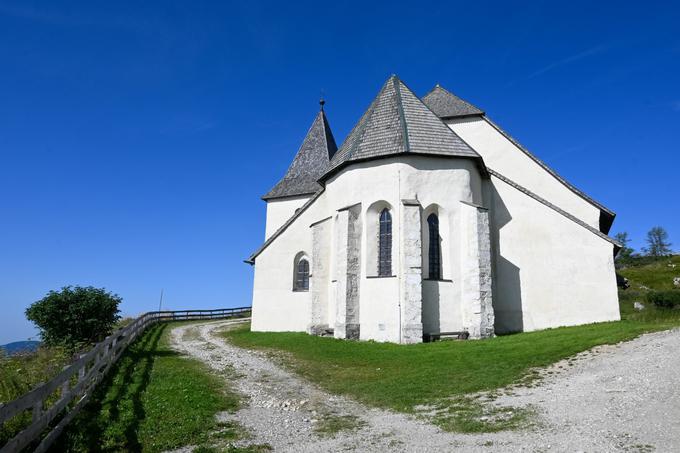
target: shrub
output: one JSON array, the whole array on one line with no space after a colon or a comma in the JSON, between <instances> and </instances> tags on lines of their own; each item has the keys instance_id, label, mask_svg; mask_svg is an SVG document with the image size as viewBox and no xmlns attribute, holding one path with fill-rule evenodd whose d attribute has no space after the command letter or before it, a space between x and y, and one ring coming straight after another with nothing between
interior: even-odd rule
<instances>
[{"instance_id":1,"label":"shrub","mask_svg":"<svg viewBox=\"0 0 680 453\"><path fill-rule=\"evenodd\" d=\"M671 308L680 307L680 290L668 290L666 291L653 291L648 293L647 298L648 302L652 303L658 307L667 308Z\"/></svg>"},{"instance_id":2,"label":"shrub","mask_svg":"<svg viewBox=\"0 0 680 453\"><path fill-rule=\"evenodd\" d=\"M120 319L118 306L122 300L119 296L109 293L104 289L90 287L68 286L57 292L52 290L42 299L32 304L26 311L26 317L38 326L43 342L47 345L62 345L72 349L78 348L86 344L98 342L111 333L116 322Z\"/></svg>"}]
</instances>

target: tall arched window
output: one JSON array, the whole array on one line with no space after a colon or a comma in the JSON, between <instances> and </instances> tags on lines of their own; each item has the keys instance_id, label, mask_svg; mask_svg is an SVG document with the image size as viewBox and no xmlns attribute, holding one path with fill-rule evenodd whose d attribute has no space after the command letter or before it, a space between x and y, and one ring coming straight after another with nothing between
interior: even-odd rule
<instances>
[{"instance_id":1,"label":"tall arched window","mask_svg":"<svg viewBox=\"0 0 680 453\"><path fill-rule=\"evenodd\" d=\"M295 270L294 291L309 291L309 264L308 260L304 256L297 261L295 266Z\"/></svg>"},{"instance_id":2,"label":"tall arched window","mask_svg":"<svg viewBox=\"0 0 680 453\"><path fill-rule=\"evenodd\" d=\"M427 219L429 234L429 247L428 254L429 258L428 262L429 272L429 279L437 280L441 280L441 251L439 231L439 221L437 215L433 213L434 214L429 215Z\"/></svg>"},{"instance_id":3,"label":"tall arched window","mask_svg":"<svg viewBox=\"0 0 680 453\"><path fill-rule=\"evenodd\" d=\"M378 274L380 276L391 276L392 274L391 262L392 256L392 219L389 210L386 208L381 211L379 219L379 241Z\"/></svg>"}]
</instances>

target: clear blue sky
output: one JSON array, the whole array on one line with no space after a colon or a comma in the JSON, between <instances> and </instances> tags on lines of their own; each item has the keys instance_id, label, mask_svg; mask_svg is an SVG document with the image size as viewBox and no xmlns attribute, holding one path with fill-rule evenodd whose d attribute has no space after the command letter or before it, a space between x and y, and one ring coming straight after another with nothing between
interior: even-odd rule
<instances>
[{"instance_id":1,"label":"clear blue sky","mask_svg":"<svg viewBox=\"0 0 680 453\"><path fill-rule=\"evenodd\" d=\"M366 2L135 2L41 2L0 0L0 344L35 334L23 315L24 308L50 290L70 284L102 286L124 297L123 312L130 315L157 308L160 289L164 288L167 309L250 305L252 269L242 262L263 240L265 204L259 199L283 174L316 113L320 92L326 93L328 118L339 144L389 75L396 72L417 94L424 94L437 82L475 104L570 181L618 213L612 232L628 230L637 249L651 225L663 225L680 250L679 194L680 144L680 12L676 3L636 2L536 2L414 2L409 4Z\"/></svg>"}]
</instances>

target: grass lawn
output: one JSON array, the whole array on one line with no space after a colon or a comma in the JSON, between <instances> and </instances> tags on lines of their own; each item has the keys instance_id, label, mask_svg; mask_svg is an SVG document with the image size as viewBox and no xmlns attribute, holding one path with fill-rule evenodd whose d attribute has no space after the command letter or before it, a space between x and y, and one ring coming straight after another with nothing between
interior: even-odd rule
<instances>
[{"instance_id":1,"label":"grass lawn","mask_svg":"<svg viewBox=\"0 0 680 453\"><path fill-rule=\"evenodd\" d=\"M532 369L548 365L598 345L615 343L632 339L643 333L671 328L680 325L680 311L649 308L643 312L633 311L633 300L622 303L623 321L553 329L535 332L514 334L481 341L449 341L410 345L338 340L312 336L302 333L272 333L250 332L248 326L224 332L226 339L241 347L285 352L284 363L296 372L333 393L343 394L370 405L406 412L415 412L417 405L428 405L440 408L445 404L455 408L451 416L437 421L446 429L465 431L485 431L513 426L515 419L497 426L469 423L460 414L481 415L480 408L466 400L468 394L483 391L488 391L507 386L531 375Z\"/></svg>"},{"instance_id":2,"label":"grass lawn","mask_svg":"<svg viewBox=\"0 0 680 453\"><path fill-rule=\"evenodd\" d=\"M214 417L219 411L235 411L239 404L238 397L226 387L224 378L214 374L202 363L179 354L169 347L168 336L173 324L161 324L152 327L138 340L128 348L106 379L97 389L91 401L69 426L58 442L55 451L83 452L100 451L130 451L157 452L189 445L200 445L202 451L213 451L213 446L221 440L232 441L241 435L240 428L232 424L219 424Z\"/></svg>"},{"instance_id":3,"label":"grass lawn","mask_svg":"<svg viewBox=\"0 0 680 453\"><path fill-rule=\"evenodd\" d=\"M60 372L64 366L70 362L71 357L64 349L55 347L53 348L41 347L34 353L29 353L12 356L6 356L0 352L0 403L11 401L26 393L42 382L46 382ZM6 442L28 426L31 421L31 415L28 411L23 414L15 417L0 426L0 446L4 445Z\"/></svg>"},{"instance_id":4,"label":"grass lawn","mask_svg":"<svg viewBox=\"0 0 680 453\"><path fill-rule=\"evenodd\" d=\"M629 279L631 285L630 290L643 290L646 288L657 290L667 290L674 289L673 282L673 278L680 277L680 255L676 255L668 258L660 258L654 262L642 265L633 265L616 270L619 274Z\"/></svg>"}]
</instances>

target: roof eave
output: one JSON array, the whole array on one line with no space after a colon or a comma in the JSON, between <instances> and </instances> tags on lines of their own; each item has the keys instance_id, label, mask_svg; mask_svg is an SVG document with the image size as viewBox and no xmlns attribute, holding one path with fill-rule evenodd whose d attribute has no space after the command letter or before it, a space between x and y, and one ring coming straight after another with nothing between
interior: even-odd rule
<instances>
[{"instance_id":1,"label":"roof eave","mask_svg":"<svg viewBox=\"0 0 680 453\"><path fill-rule=\"evenodd\" d=\"M312 191L310 192L305 192L292 194L278 195L263 195L260 199L266 202L270 201L271 200L275 200L291 198L297 198L307 196L311 196L315 194L317 192Z\"/></svg>"},{"instance_id":2,"label":"roof eave","mask_svg":"<svg viewBox=\"0 0 680 453\"><path fill-rule=\"evenodd\" d=\"M579 189L574 186L561 176L553 169L533 154L514 138L494 122L487 116L483 116L484 120L488 122L491 126L544 169L570 190L600 210L601 215L600 224L600 229L604 234L608 233L613 223L616 213L611 210L589 196Z\"/></svg>"},{"instance_id":3,"label":"roof eave","mask_svg":"<svg viewBox=\"0 0 680 453\"><path fill-rule=\"evenodd\" d=\"M482 117L486 116L486 112L481 111L483 112L476 113L462 114L458 115L444 116L439 116L439 117L442 121L446 120L457 119L465 118L478 117Z\"/></svg>"},{"instance_id":4,"label":"roof eave","mask_svg":"<svg viewBox=\"0 0 680 453\"><path fill-rule=\"evenodd\" d=\"M385 159L390 158L397 158L407 156L419 156L452 159L469 159L474 160L482 176L489 178L489 173L481 156L469 156L459 155L441 154L417 152L404 152L404 153L373 156L344 161L330 170L319 179L318 182L323 185L329 179L345 168L353 164Z\"/></svg>"},{"instance_id":5,"label":"roof eave","mask_svg":"<svg viewBox=\"0 0 680 453\"><path fill-rule=\"evenodd\" d=\"M244 263L254 265L257 257L301 215L306 211L309 206L324 192L325 188L323 185L318 191L314 193L312 197L303 204L291 217L268 238L265 241L251 256L244 261Z\"/></svg>"}]
</instances>

